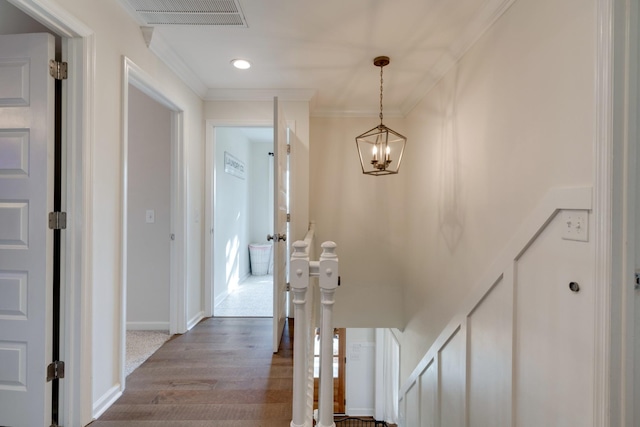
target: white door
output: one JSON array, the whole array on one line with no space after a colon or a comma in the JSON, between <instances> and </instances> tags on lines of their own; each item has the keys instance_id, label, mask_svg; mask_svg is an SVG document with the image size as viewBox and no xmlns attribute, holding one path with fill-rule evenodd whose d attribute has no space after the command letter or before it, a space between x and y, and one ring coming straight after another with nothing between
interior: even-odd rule
<instances>
[{"instance_id":1,"label":"white door","mask_svg":"<svg viewBox=\"0 0 640 427\"><path fill-rule=\"evenodd\" d=\"M274 205L273 255L274 259L273 280L273 345L274 353L278 351L284 327L286 314L286 286L287 244L286 240L287 232L287 212L288 188L287 181L288 175L287 126L276 96L274 101Z\"/></svg>"},{"instance_id":2,"label":"white door","mask_svg":"<svg viewBox=\"0 0 640 427\"><path fill-rule=\"evenodd\" d=\"M52 257L53 252L52 233L48 228L48 212L53 209L54 91L54 79L49 75L48 63L54 56L54 38L47 34L0 35L0 425L14 427L51 425L51 386L46 381L46 367L51 360L51 341Z\"/></svg>"}]
</instances>

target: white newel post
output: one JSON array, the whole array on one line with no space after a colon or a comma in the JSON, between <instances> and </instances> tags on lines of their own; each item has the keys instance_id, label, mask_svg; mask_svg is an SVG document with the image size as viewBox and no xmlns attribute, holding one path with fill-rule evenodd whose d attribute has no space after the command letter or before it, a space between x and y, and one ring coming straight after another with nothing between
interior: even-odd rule
<instances>
[{"instance_id":1,"label":"white newel post","mask_svg":"<svg viewBox=\"0 0 640 427\"><path fill-rule=\"evenodd\" d=\"M306 385L308 374L308 359L307 352L308 342L307 310L306 296L309 283L309 258L306 250L308 245L302 241L296 241L293 245L294 252L291 257L290 266L290 284L293 297L295 326L294 331L294 361L293 384L293 412L290 427L305 427L307 401L306 396Z\"/></svg>"},{"instance_id":2,"label":"white newel post","mask_svg":"<svg viewBox=\"0 0 640 427\"><path fill-rule=\"evenodd\" d=\"M329 241L322 244L323 251L319 263L319 283L321 295L321 318L320 345L319 412L319 427L335 427L333 412L334 405L333 388L333 322L332 315L335 289L338 285L338 258L335 252L337 245L333 242Z\"/></svg>"}]
</instances>

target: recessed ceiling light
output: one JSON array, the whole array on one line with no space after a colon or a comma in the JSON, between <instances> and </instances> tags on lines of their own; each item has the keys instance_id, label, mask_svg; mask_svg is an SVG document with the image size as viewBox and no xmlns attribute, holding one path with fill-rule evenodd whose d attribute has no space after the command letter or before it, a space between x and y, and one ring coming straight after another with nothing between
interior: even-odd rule
<instances>
[{"instance_id":1,"label":"recessed ceiling light","mask_svg":"<svg viewBox=\"0 0 640 427\"><path fill-rule=\"evenodd\" d=\"M235 59L231 61L231 64L235 67L239 69L248 69L251 67L251 63L249 61L242 59Z\"/></svg>"}]
</instances>

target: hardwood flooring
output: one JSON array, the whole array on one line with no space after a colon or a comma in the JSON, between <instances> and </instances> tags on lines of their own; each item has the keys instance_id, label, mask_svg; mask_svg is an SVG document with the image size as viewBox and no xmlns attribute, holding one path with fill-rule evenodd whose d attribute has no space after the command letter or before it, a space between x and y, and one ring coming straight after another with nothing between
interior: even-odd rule
<instances>
[{"instance_id":1,"label":"hardwood flooring","mask_svg":"<svg viewBox=\"0 0 640 427\"><path fill-rule=\"evenodd\" d=\"M91 423L91 427L260 427L289 427L292 413L293 339L293 324L286 326L280 352L272 354L272 320L268 318L211 318L205 320L185 334L176 337L167 342L152 356L127 378L126 389L121 398L97 420Z\"/></svg>"}]
</instances>

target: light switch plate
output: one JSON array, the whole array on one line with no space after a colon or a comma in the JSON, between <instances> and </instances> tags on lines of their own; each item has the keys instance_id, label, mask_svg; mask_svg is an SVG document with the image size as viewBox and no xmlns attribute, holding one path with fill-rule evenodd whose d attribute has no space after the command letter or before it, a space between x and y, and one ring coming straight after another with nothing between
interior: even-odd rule
<instances>
[{"instance_id":1,"label":"light switch plate","mask_svg":"<svg viewBox=\"0 0 640 427\"><path fill-rule=\"evenodd\" d=\"M146 223L155 223L155 210L146 210L146 214L145 219L146 219Z\"/></svg>"},{"instance_id":2,"label":"light switch plate","mask_svg":"<svg viewBox=\"0 0 640 427\"><path fill-rule=\"evenodd\" d=\"M562 238L566 240L582 241L587 242L588 240L588 210L564 210L562 213Z\"/></svg>"}]
</instances>

